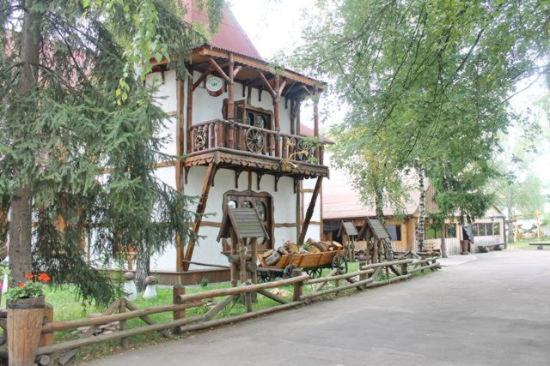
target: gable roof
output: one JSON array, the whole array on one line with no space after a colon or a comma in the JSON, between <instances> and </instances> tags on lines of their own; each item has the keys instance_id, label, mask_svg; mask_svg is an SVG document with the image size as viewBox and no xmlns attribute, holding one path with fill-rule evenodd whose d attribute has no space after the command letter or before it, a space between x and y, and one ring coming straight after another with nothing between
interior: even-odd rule
<instances>
[{"instance_id":1,"label":"gable roof","mask_svg":"<svg viewBox=\"0 0 550 366\"><path fill-rule=\"evenodd\" d=\"M345 219L369 217L375 217L376 214L374 205L365 205L362 200L360 195L353 187L352 180L348 173L342 169L332 166L330 172L330 178L324 180L323 185L322 199L323 219ZM385 216L394 216L403 215L410 216L414 215L417 209L419 201L419 194L418 190L411 190L409 194L409 199L404 202L403 212L398 212L389 206L385 206L383 210ZM330 158L327 153L325 156L326 165L330 164Z\"/></svg>"},{"instance_id":2,"label":"gable roof","mask_svg":"<svg viewBox=\"0 0 550 366\"><path fill-rule=\"evenodd\" d=\"M246 33L240 25L227 5L224 5L222 12L222 18L217 32L213 35L209 45L218 48L233 52L256 59L262 60L262 57ZM208 25L208 16L204 11L199 9L198 0L180 0L182 5L186 8L186 13L183 19L190 23L198 23L204 25Z\"/></svg>"}]
</instances>

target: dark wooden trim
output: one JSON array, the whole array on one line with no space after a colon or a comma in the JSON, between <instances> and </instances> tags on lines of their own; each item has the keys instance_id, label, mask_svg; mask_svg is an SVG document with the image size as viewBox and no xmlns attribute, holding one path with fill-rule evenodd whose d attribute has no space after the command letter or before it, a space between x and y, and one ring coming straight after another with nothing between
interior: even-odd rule
<instances>
[{"instance_id":1,"label":"dark wooden trim","mask_svg":"<svg viewBox=\"0 0 550 366\"><path fill-rule=\"evenodd\" d=\"M192 143L191 138L191 134L193 107L193 77L192 71L188 77L187 84L187 96L186 117L187 135L186 142L187 144L186 149L187 153L191 153L191 147Z\"/></svg>"},{"instance_id":2,"label":"dark wooden trim","mask_svg":"<svg viewBox=\"0 0 550 366\"><path fill-rule=\"evenodd\" d=\"M231 78L227 75L221 67L213 58L209 58L208 61L211 64L215 71L217 71L220 76L228 82L231 82ZM230 58L232 54L230 52L229 56Z\"/></svg>"},{"instance_id":3,"label":"dark wooden trim","mask_svg":"<svg viewBox=\"0 0 550 366\"><path fill-rule=\"evenodd\" d=\"M227 102L227 118L232 121L235 117L235 113L234 92L234 67L233 54L229 52L229 70L228 68L229 78L226 83L227 87L227 93L228 97Z\"/></svg>"},{"instance_id":4,"label":"dark wooden trim","mask_svg":"<svg viewBox=\"0 0 550 366\"><path fill-rule=\"evenodd\" d=\"M201 194L199 200L196 211L197 216L193 225L193 230L197 237L201 224L203 215L205 211L210 189L211 186L214 179L217 168L217 164L215 162L211 162L209 165L203 181ZM197 239L195 239L190 241L187 247L184 259L183 267L184 271L189 271L189 263L192 259L195 244Z\"/></svg>"},{"instance_id":5,"label":"dark wooden trim","mask_svg":"<svg viewBox=\"0 0 550 366\"><path fill-rule=\"evenodd\" d=\"M195 91L206 78L210 75L211 71L210 69L206 69L201 75L198 80L194 82L192 87L192 91Z\"/></svg>"},{"instance_id":6,"label":"dark wooden trim","mask_svg":"<svg viewBox=\"0 0 550 366\"><path fill-rule=\"evenodd\" d=\"M258 60L244 55L234 54L234 60L237 64L241 64L264 72L272 72L272 66L264 61ZM289 70L282 70L282 76L288 79L296 81L304 85L304 89L308 90L305 85L323 90L325 84L321 82ZM207 46L203 46L195 49L192 55L203 56L207 56L219 58L227 58L228 56L226 51Z\"/></svg>"},{"instance_id":7,"label":"dark wooden trim","mask_svg":"<svg viewBox=\"0 0 550 366\"><path fill-rule=\"evenodd\" d=\"M318 177L317 180L314 191L312 195L311 200L308 207L304 221L298 241L298 245L303 245L305 238L315 207L316 201L322 186L322 177Z\"/></svg>"},{"instance_id":8,"label":"dark wooden trim","mask_svg":"<svg viewBox=\"0 0 550 366\"><path fill-rule=\"evenodd\" d=\"M184 114L185 92L185 81L178 78L176 82L177 111L176 116L177 114L176 145L176 152L178 159L181 159L185 152L185 121ZM179 273L183 270L184 248L185 244L182 237L178 234L175 239L176 243L176 269ZM176 189L179 193L184 191L183 171L184 167L183 161L179 160L176 166Z\"/></svg>"},{"instance_id":9,"label":"dark wooden trim","mask_svg":"<svg viewBox=\"0 0 550 366\"><path fill-rule=\"evenodd\" d=\"M302 181L296 178L294 180L294 192L296 196L295 208L296 234L296 238L298 238L300 234L301 230L301 207L302 195L300 190Z\"/></svg>"}]
</instances>

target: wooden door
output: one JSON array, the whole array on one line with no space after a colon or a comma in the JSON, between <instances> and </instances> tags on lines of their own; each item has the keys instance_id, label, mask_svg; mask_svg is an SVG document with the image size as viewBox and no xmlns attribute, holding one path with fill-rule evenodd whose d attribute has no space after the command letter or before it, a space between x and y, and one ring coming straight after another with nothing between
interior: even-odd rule
<instances>
[{"instance_id":1,"label":"wooden door","mask_svg":"<svg viewBox=\"0 0 550 366\"><path fill-rule=\"evenodd\" d=\"M273 219L272 198L268 193L262 192L242 191L244 192L230 191L224 194L224 200L223 205L224 211L228 208L256 208L270 237L268 240L259 239L257 246L258 252L262 252L273 248ZM229 248L224 247L224 251L228 251Z\"/></svg>"}]
</instances>

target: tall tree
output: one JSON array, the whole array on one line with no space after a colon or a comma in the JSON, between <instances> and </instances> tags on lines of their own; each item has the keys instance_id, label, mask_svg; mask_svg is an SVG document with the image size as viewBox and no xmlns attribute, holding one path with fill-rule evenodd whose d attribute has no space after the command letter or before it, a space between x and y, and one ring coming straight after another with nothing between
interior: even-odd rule
<instances>
[{"instance_id":1,"label":"tall tree","mask_svg":"<svg viewBox=\"0 0 550 366\"><path fill-rule=\"evenodd\" d=\"M145 0L42 0L0 0L0 176L0 197L9 197L11 206L9 255L13 282L22 281L24 273L32 270L31 264L52 273L57 282L76 282L82 297L107 302L114 294L110 281L86 262L81 245L83 231L94 230L92 247L95 259L113 263L115 252L123 253L131 247L148 254L158 250L177 233L185 238L190 232L188 225L191 213L186 210L186 198L162 184L154 177L154 163L167 158L159 153L163 138L159 132L167 116L157 107L153 97L155 90L143 82L152 65L151 60L169 59L181 78L185 72L184 62L192 45L205 39L193 27L182 22L183 11L177 1ZM222 0L204 1L214 18L219 11Z\"/></svg>"},{"instance_id":2,"label":"tall tree","mask_svg":"<svg viewBox=\"0 0 550 366\"><path fill-rule=\"evenodd\" d=\"M304 34L305 44L297 50L297 63L312 73L331 80L334 94L349 106L349 114L338 130L355 130L354 138L337 142L350 145L360 151L376 146L376 156L391 156L384 168L393 175L407 168L422 167L435 190L446 190L446 174L467 177L473 172L485 173L484 179L470 179L462 185L474 193L479 191L493 173L486 165L499 145L499 135L506 132L514 116L509 111L508 104L518 80L547 68L546 64L539 66L540 60L547 61L549 41L546 11L543 1L481 1L473 3L462 0L439 2L420 0L401 1L345 0L341 1L320 1ZM465 191L454 204L467 218L479 214L476 207L471 206ZM361 160L367 170L368 161Z\"/></svg>"}]
</instances>

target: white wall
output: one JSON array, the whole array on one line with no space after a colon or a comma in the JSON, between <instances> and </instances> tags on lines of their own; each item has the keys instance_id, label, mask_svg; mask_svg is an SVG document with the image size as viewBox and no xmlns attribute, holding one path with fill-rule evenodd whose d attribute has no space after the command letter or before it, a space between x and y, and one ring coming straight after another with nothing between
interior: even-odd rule
<instances>
[{"instance_id":1,"label":"white wall","mask_svg":"<svg viewBox=\"0 0 550 366\"><path fill-rule=\"evenodd\" d=\"M293 185L293 178L281 177L278 183L278 192L274 190L274 176L263 175L259 191L257 187L257 175L252 173L252 191L271 193L274 209L274 224L296 224L296 196ZM211 187L203 221L211 223L222 223L223 197L225 192L232 190L244 191L248 189L248 172L243 172L239 178L239 186L237 190L234 183L235 177L233 170L221 169L216 174L213 187ZM194 252L193 261L213 264L228 265L226 257L221 254L222 245L216 241L219 229L218 227L202 225L199 232L200 238ZM210 96L202 84L193 93L193 109L192 124L222 118L223 100L228 97L225 92L217 97ZM167 71L164 75L164 84L160 73L154 73L147 78L147 83L158 85L157 102L167 113L174 114L177 108L175 71ZM176 271L176 253L175 244L171 243L164 252L154 256L151 261L151 270ZM186 195L198 197L201 192L206 166L192 167L188 174L188 181L183 188ZM163 148L163 152L176 155L176 129L175 118L171 117L161 134L172 138ZM274 246L279 247L287 240L296 241L296 227L274 227ZM258 101L258 89L252 89L250 105L273 111L273 103L271 95L265 89L262 94L262 100ZM158 168L156 174L159 179L175 188L175 167ZM290 134L290 106L285 110L283 97L280 108L280 123L282 132ZM320 224L310 224L306 238L320 239ZM241 84L235 83L234 94L236 101L243 99ZM320 223L320 198L319 196L312 221ZM304 193L304 215L311 199L312 193ZM316 179L304 180L304 188L313 189ZM200 73L194 73L194 80L199 79ZM201 268L192 264L191 269Z\"/></svg>"}]
</instances>

